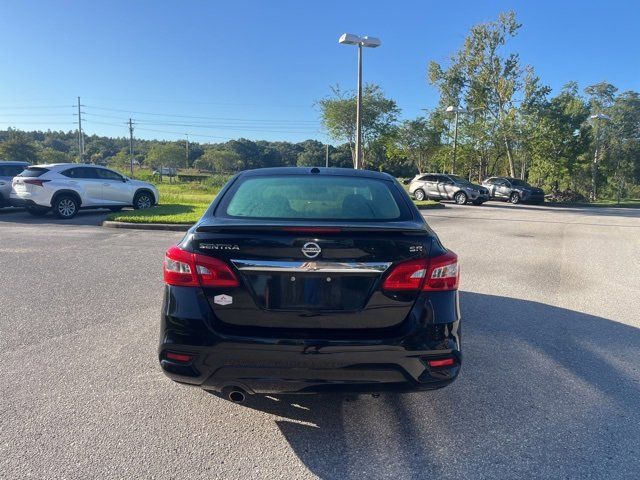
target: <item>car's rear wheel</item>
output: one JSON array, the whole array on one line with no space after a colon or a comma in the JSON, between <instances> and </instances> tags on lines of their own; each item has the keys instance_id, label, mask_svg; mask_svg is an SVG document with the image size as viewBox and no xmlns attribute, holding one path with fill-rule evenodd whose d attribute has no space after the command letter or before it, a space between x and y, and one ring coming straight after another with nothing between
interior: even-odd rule
<instances>
[{"instance_id":1,"label":"car's rear wheel","mask_svg":"<svg viewBox=\"0 0 640 480\"><path fill-rule=\"evenodd\" d=\"M134 198L133 205L134 209L143 209L150 208L153 204L153 199L151 194L147 192L143 191L136 194Z\"/></svg>"},{"instance_id":2,"label":"car's rear wheel","mask_svg":"<svg viewBox=\"0 0 640 480\"><path fill-rule=\"evenodd\" d=\"M79 206L77 199L70 195L62 195L57 197L53 205L53 210L56 216L61 219L70 219L74 217L78 212Z\"/></svg>"},{"instance_id":3,"label":"car's rear wheel","mask_svg":"<svg viewBox=\"0 0 640 480\"><path fill-rule=\"evenodd\" d=\"M417 201L421 201L425 200L426 196L424 191L421 189L417 189L414 193L415 198Z\"/></svg>"},{"instance_id":4,"label":"car's rear wheel","mask_svg":"<svg viewBox=\"0 0 640 480\"><path fill-rule=\"evenodd\" d=\"M47 208L37 207L28 207L27 206L26 211L30 214L37 217L41 217L45 215L48 211L48 209Z\"/></svg>"},{"instance_id":5,"label":"car's rear wheel","mask_svg":"<svg viewBox=\"0 0 640 480\"><path fill-rule=\"evenodd\" d=\"M509 199L509 200L512 204L516 204L520 203L521 199L520 195L516 192L512 193Z\"/></svg>"},{"instance_id":6,"label":"car's rear wheel","mask_svg":"<svg viewBox=\"0 0 640 480\"><path fill-rule=\"evenodd\" d=\"M456 204L463 205L467 203L468 198L465 192L459 192L455 194L454 199Z\"/></svg>"}]
</instances>

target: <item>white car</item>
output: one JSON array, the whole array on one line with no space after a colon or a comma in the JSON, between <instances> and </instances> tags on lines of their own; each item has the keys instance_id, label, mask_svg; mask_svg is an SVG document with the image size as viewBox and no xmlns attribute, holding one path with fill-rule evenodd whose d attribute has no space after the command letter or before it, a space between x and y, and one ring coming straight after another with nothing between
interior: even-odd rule
<instances>
[{"instance_id":1,"label":"white car","mask_svg":"<svg viewBox=\"0 0 640 480\"><path fill-rule=\"evenodd\" d=\"M131 179L112 170L96 165L65 163L30 166L13 179L10 200L12 205L25 207L30 214L41 216L52 210L58 218L67 219L74 217L80 208L107 208L116 211L128 206L138 209L148 208L159 203L159 192L153 184Z\"/></svg>"}]
</instances>

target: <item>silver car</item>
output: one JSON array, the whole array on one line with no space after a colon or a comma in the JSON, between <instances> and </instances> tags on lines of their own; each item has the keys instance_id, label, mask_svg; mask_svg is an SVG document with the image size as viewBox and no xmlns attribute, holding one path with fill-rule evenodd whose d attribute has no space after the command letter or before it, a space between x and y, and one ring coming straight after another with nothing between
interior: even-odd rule
<instances>
[{"instance_id":1,"label":"silver car","mask_svg":"<svg viewBox=\"0 0 640 480\"><path fill-rule=\"evenodd\" d=\"M489 200L489 192L485 187L473 183L461 177L451 174L445 174L431 173L429 174L419 174L414 177L409 186L409 193L418 201L429 199L436 200L453 200L458 204L463 205L470 201L475 205L479 205Z\"/></svg>"},{"instance_id":2,"label":"silver car","mask_svg":"<svg viewBox=\"0 0 640 480\"><path fill-rule=\"evenodd\" d=\"M36 216L45 215L50 209L58 217L64 219L73 218L81 208L108 208L115 212L125 207L140 209L151 207L159 202L159 193L156 187L150 183L131 179L117 172L97 165L66 163L30 166L13 179L10 200L12 205L26 207L27 211Z\"/></svg>"},{"instance_id":3,"label":"silver car","mask_svg":"<svg viewBox=\"0 0 640 480\"><path fill-rule=\"evenodd\" d=\"M19 174L30 165L28 164L30 163L18 161L0 161L0 208L6 207L10 206L10 196L12 185L12 179Z\"/></svg>"}]
</instances>

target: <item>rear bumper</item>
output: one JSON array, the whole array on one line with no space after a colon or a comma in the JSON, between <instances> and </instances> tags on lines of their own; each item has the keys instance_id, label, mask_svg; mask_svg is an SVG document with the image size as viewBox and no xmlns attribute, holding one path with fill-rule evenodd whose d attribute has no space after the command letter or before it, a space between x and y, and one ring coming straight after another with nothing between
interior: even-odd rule
<instances>
[{"instance_id":1,"label":"rear bumper","mask_svg":"<svg viewBox=\"0 0 640 480\"><path fill-rule=\"evenodd\" d=\"M175 381L215 391L237 387L251 393L306 393L336 391L368 392L429 390L446 386L458 376L461 363L459 310L457 306L457 292L441 292L449 294L452 305L451 311L436 315L425 306L439 303L423 299L400 327L389 334L366 338L344 334L337 338L314 338L313 334L296 338L252 337L217 331L211 327L217 322L205 301L187 296L194 295L188 288L168 287L163 309L161 338L158 353L161 367L166 375ZM429 368L427 359L454 358L454 365L449 367ZM167 352L191 355L190 361L180 362L167 358ZM435 323L434 319L453 321Z\"/></svg>"},{"instance_id":2,"label":"rear bumper","mask_svg":"<svg viewBox=\"0 0 640 480\"><path fill-rule=\"evenodd\" d=\"M9 205L16 207L34 207L38 206L33 200L20 198L12 196L9 201Z\"/></svg>"}]
</instances>

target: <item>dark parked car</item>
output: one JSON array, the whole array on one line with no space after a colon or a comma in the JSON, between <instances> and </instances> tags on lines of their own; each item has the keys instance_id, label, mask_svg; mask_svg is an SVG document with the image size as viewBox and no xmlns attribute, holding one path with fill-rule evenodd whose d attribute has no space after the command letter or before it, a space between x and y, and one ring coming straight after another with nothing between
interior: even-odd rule
<instances>
[{"instance_id":1,"label":"dark parked car","mask_svg":"<svg viewBox=\"0 0 640 480\"><path fill-rule=\"evenodd\" d=\"M409 185L409 192L416 200L421 201L426 199L437 200L453 200L458 204L465 205L469 200L475 205L480 205L489 199L489 193L486 188L476 184L456 175L450 174L440 174L433 173L429 174L420 174L416 175Z\"/></svg>"},{"instance_id":2,"label":"dark parked car","mask_svg":"<svg viewBox=\"0 0 640 480\"><path fill-rule=\"evenodd\" d=\"M247 393L300 393L334 391L376 392L384 390L427 390L442 387L456 379L461 364L458 292L459 275L457 255L446 249L425 221L401 185L392 177L384 173L332 168L275 168L241 172L227 183L205 213L179 244L168 249L164 262L165 289L159 352L160 366L176 382L198 386L237 402L243 401Z\"/></svg>"},{"instance_id":3,"label":"dark parked car","mask_svg":"<svg viewBox=\"0 0 640 480\"><path fill-rule=\"evenodd\" d=\"M19 174L30 165L26 162L18 161L0 161L0 208L6 207L10 207L10 195L12 187L12 179Z\"/></svg>"},{"instance_id":4,"label":"dark parked car","mask_svg":"<svg viewBox=\"0 0 640 480\"><path fill-rule=\"evenodd\" d=\"M491 199L508 201L514 204L522 202L526 202L539 204L544 202L544 192L541 188L534 187L522 180L508 177L492 177L485 180L483 184L489 191Z\"/></svg>"}]
</instances>

